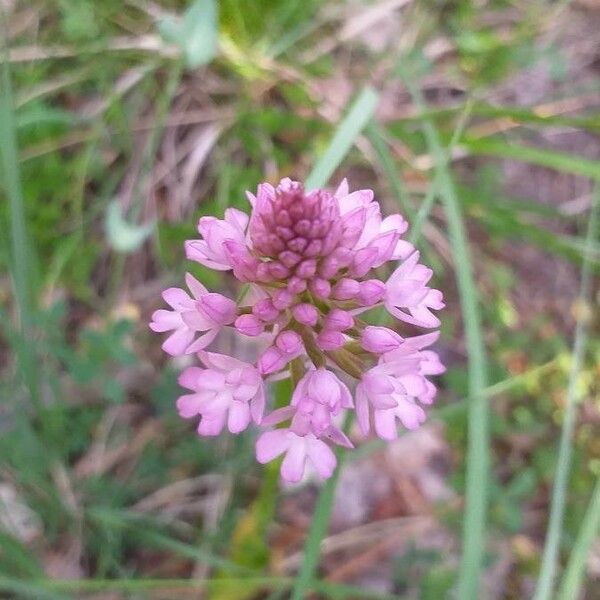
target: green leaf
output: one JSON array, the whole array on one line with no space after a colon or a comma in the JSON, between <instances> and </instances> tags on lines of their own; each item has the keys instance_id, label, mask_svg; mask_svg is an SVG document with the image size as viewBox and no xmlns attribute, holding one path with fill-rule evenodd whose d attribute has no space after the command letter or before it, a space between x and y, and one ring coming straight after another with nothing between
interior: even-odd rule
<instances>
[{"instance_id":1,"label":"green leaf","mask_svg":"<svg viewBox=\"0 0 600 600\"><path fill-rule=\"evenodd\" d=\"M185 14L182 31L183 39L183 45L187 64L191 69L207 63L215 56L217 51L218 29L217 7L214 0L196 0Z\"/></svg>"},{"instance_id":2,"label":"green leaf","mask_svg":"<svg viewBox=\"0 0 600 600\"><path fill-rule=\"evenodd\" d=\"M165 41L179 45L183 53L186 66L192 69L208 63L215 57L218 47L218 11L216 2L212 0L195 0L184 14L181 23L171 17L164 18L158 25L159 32Z\"/></svg>"},{"instance_id":3,"label":"green leaf","mask_svg":"<svg viewBox=\"0 0 600 600\"><path fill-rule=\"evenodd\" d=\"M534 164L540 166L587 177L600 181L600 162L587 159L551 150L528 147L513 143L508 143L495 139L471 139L467 138L463 140L462 146L474 154L481 154L511 159Z\"/></svg>"},{"instance_id":4,"label":"green leaf","mask_svg":"<svg viewBox=\"0 0 600 600\"><path fill-rule=\"evenodd\" d=\"M126 253L131 252L139 248L152 232L154 228L154 223L150 223L138 226L132 225L125 220L122 214L120 206L118 202L114 201L109 204L106 214L105 228L108 241L111 247L117 251Z\"/></svg>"}]
</instances>

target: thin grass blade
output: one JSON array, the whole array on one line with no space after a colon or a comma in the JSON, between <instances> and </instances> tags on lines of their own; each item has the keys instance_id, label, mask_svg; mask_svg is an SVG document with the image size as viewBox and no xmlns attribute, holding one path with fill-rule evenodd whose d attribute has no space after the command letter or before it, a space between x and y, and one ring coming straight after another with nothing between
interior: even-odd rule
<instances>
[{"instance_id":1,"label":"thin grass blade","mask_svg":"<svg viewBox=\"0 0 600 600\"><path fill-rule=\"evenodd\" d=\"M20 330L23 341L16 349L23 378L30 391L33 401L38 402L38 376L35 357L32 351L32 330L34 317L33 308L34 283L33 278L33 254L31 242L27 232L25 208L22 190L16 133L16 125L10 67L7 44L6 27L3 9L0 7L0 185L2 184L9 202L11 245L11 273L15 295L19 310Z\"/></svg>"},{"instance_id":2,"label":"thin grass blade","mask_svg":"<svg viewBox=\"0 0 600 600\"><path fill-rule=\"evenodd\" d=\"M431 120L423 120L423 127L429 151L435 160L436 174L448 221L449 238L452 246L468 353L468 383L470 402L468 410L468 424L469 430L466 465L466 484L463 535L463 551L459 573L458 596L462 600L474 600L479 597L479 585L484 551L489 471L489 444L488 403L485 393L487 374L486 354L482 336L478 296L473 277L472 263L460 205L449 169L447 157L442 147L439 133ZM423 112L426 107L420 91L414 84L412 76L400 64L399 73L410 92L418 109Z\"/></svg>"},{"instance_id":3,"label":"thin grass blade","mask_svg":"<svg viewBox=\"0 0 600 600\"><path fill-rule=\"evenodd\" d=\"M357 137L373 116L378 100L378 95L371 87L365 87L358 95L347 113L335 131L333 138L325 152L320 158L306 179L306 187L310 189L324 186L345 157L353 145Z\"/></svg>"},{"instance_id":4,"label":"thin grass blade","mask_svg":"<svg viewBox=\"0 0 600 600\"><path fill-rule=\"evenodd\" d=\"M494 139L463 139L462 146L474 154L480 154L522 161L544 167L579 175L600 181L600 162L563 153L557 151L525 146L515 143L508 143Z\"/></svg>"},{"instance_id":5,"label":"thin grass blade","mask_svg":"<svg viewBox=\"0 0 600 600\"><path fill-rule=\"evenodd\" d=\"M548 529L542 559L542 565L535 593L534 600L548 600L552 597L557 567L557 562L566 501L568 481L572 455L572 441L574 432L578 397L577 382L582 367L588 335L587 319L585 315L585 308L592 305L592 269L589 254L598 233L598 215L600 203L600 185L595 190L592 208L587 230L586 245L588 250L585 254L582 269L580 289L578 303L581 309L577 319L572 363L569 378L566 406L559 444L557 468L552 494Z\"/></svg>"},{"instance_id":6,"label":"thin grass blade","mask_svg":"<svg viewBox=\"0 0 600 600\"><path fill-rule=\"evenodd\" d=\"M557 600L571 600L580 596L585 573L586 562L593 542L600 528L600 477L598 477L592 495L590 502L579 531L560 586Z\"/></svg>"}]
</instances>

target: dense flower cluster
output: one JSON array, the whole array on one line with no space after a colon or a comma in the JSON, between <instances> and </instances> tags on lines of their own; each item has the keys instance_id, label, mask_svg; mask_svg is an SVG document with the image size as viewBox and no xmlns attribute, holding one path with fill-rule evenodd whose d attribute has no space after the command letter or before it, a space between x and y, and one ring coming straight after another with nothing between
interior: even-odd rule
<instances>
[{"instance_id":1,"label":"dense flower cluster","mask_svg":"<svg viewBox=\"0 0 600 600\"><path fill-rule=\"evenodd\" d=\"M444 372L436 352L426 349L437 340L438 332L404 338L390 328L365 324L358 315L381 304L392 315L405 323L431 329L439 326L439 319L430 311L444 308L442 293L427 286L433 271L419 263L419 254L411 244L401 238L409 226L399 213L384 218L371 190L350 191L345 180L334 194L322 188L307 192L302 184L286 178L276 187L260 183L256 196L249 193L251 216L229 207L223 220L206 216L197 223L201 238L185 242L186 257L212 269L233 271L234 277L247 284L248 294L238 303L218 293L210 292L190 274L185 277L189 292L174 287L162 294L171 310L156 310L149 325L155 332L171 332L162 347L170 355L196 354L203 365L188 367L180 374L180 384L191 392L178 398L177 405L181 417L199 419L198 434L208 436L218 435L226 425L232 434L245 430L251 422L266 429L256 441L257 460L264 464L284 454L281 470L284 479L293 483L301 480L308 462L323 479L331 475L337 462L330 445L353 446L341 427L342 414L355 409L359 427L366 436L372 427L378 436L389 441L397 436L398 421L409 430L417 427L426 419L422 406L431 403L437 390L427 377ZM254 364L204 350L224 327L233 327L240 335L256 337L264 346ZM274 408L266 415L266 382L290 376L296 386L288 406ZM386 282L368 275L385 262L402 261ZM345 381L357 379L354 399Z\"/></svg>"}]
</instances>

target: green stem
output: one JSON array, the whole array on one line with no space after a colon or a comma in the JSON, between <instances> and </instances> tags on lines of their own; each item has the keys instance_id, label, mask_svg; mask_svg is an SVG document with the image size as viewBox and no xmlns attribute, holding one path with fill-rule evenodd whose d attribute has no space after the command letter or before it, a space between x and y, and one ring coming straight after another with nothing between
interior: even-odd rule
<instances>
[{"instance_id":1,"label":"green stem","mask_svg":"<svg viewBox=\"0 0 600 600\"><path fill-rule=\"evenodd\" d=\"M557 600L570 600L580 597L587 559L592 544L597 533L600 528L600 477L599 475L592 493L592 497L582 523L564 574L557 598Z\"/></svg>"},{"instance_id":2,"label":"green stem","mask_svg":"<svg viewBox=\"0 0 600 600\"><path fill-rule=\"evenodd\" d=\"M0 35L2 36L0 74L0 173L9 202L11 241L12 252L11 254L12 280L19 312L21 339L17 346L17 350L23 379L30 392L33 403L37 405L39 401L39 374L34 349L33 329L34 321L33 249L27 229L25 207L22 188L15 123L14 106L10 67L8 56L6 24L4 10L0 6Z\"/></svg>"},{"instance_id":3,"label":"green stem","mask_svg":"<svg viewBox=\"0 0 600 600\"><path fill-rule=\"evenodd\" d=\"M316 504L310 530L304 547L303 560L293 588L291 600L304 600L306 593L310 590L317 567L320 555L320 545L327 532L337 484L346 454L344 448L338 447L336 451L337 465L332 477L327 481L321 490ZM348 431L352 422L351 412L346 414L343 430Z\"/></svg>"},{"instance_id":4,"label":"green stem","mask_svg":"<svg viewBox=\"0 0 600 600\"><path fill-rule=\"evenodd\" d=\"M460 567L458 587L458 597L462 600L476 600L479 596L479 583L485 546L485 527L488 496L490 463L489 452L489 427L488 404L484 391L486 387L486 355L481 330L478 296L473 277L473 269L460 204L448 166L448 159L442 147L438 131L430 120L423 120L423 127L429 150L435 160L435 168L448 221L449 235L452 247L468 352L468 382L470 401L468 412L468 425L469 431L466 464L465 510L463 524L463 551ZM398 71L420 111L426 109L420 90L414 85L412 76L405 72L402 63Z\"/></svg>"},{"instance_id":5,"label":"green stem","mask_svg":"<svg viewBox=\"0 0 600 600\"><path fill-rule=\"evenodd\" d=\"M569 378L566 406L559 444L558 461L552 496L548 529L543 553L541 569L534 600L546 600L551 598L555 579L560 540L565 507L572 452L572 441L575 427L576 409L578 395L577 386L580 371L583 363L588 334L587 319L583 313L585 308L592 305L592 271L589 251L593 245L598 227L598 215L600 203L600 185L595 190L593 204L588 225L586 240L587 251L584 256L578 302L582 311L577 320L572 362Z\"/></svg>"}]
</instances>

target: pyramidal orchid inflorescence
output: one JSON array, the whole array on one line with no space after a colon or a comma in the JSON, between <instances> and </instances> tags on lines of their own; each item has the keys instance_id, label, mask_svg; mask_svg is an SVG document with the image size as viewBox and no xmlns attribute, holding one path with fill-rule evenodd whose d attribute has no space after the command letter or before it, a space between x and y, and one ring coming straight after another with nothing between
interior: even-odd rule
<instances>
[{"instance_id":1,"label":"pyramidal orchid inflorescence","mask_svg":"<svg viewBox=\"0 0 600 600\"><path fill-rule=\"evenodd\" d=\"M186 257L214 270L230 271L249 288L240 303L208 290L189 273L186 277L187 290L168 288L162 295L171 310L156 310L149 327L155 332L169 332L162 349L171 355L197 354L201 365L185 368L178 382L190 392L178 398L177 405L181 417L198 420L198 434L213 437L225 429L237 434L253 423L265 429L256 442L256 459L263 464L283 455L281 474L286 481L297 482L302 478L308 463L323 479L332 475L337 461L331 445L353 446L341 427L342 415L354 409L362 434L372 431L383 440L395 440L399 423L412 430L425 420L424 405L431 404L437 390L428 377L445 371L436 353L428 349L437 340L438 332L404 338L388 327L369 325L360 318L361 313L381 305L393 316L408 324L434 330L441 323L432 311L444 308L442 293L427 286L433 271L419 263L419 253L402 236L409 226L399 213L384 218L371 190L350 191L345 179L334 194L324 189L307 191L301 183L284 178L276 188L267 183L259 184L256 196L248 192L251 216L233 208L226 209L223 221L206 215L197 223L201 238L185 242ZM239 335L254 337L263 345L253 364L206 350L224 326L233 328ZM291 376L295 388L288 405L267 410L265 383ZM386 282L376 278L373 270L390 261L402 261ZM355 389L354 398L347 384Z\"/></svg>"}]
</instances>

